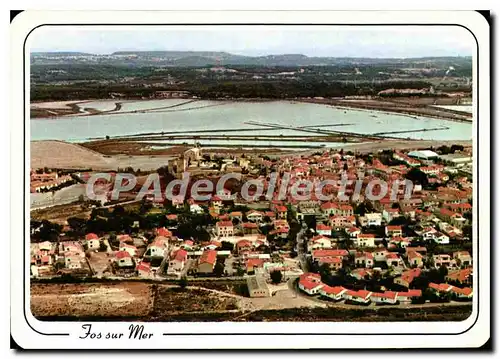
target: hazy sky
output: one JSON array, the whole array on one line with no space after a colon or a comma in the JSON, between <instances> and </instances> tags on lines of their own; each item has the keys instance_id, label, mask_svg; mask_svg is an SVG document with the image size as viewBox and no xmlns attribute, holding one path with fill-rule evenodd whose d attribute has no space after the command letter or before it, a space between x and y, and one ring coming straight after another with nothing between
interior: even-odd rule
<instances>
[{"instance_id":1,"label":"hazy sky","mask_svg":"<svg viewBox=\"0 0 500 359\"><path fill-rule=\"evenodd\" d=\"M472 36L466 29L456 26L351 27L343 26L315 27L309 26L180 26L148 27L144 26L128 27L96 27L92 26L76 27L45 26L35 30L29 37L29 45L32 51L78 51L99 54L111 53L115 51L134 50L221 51L251 56L290 53L299 53L310 56L361 57L409 57L432 56L472 56L475 51L475 42Z\"/></svg>"}]
</instances>

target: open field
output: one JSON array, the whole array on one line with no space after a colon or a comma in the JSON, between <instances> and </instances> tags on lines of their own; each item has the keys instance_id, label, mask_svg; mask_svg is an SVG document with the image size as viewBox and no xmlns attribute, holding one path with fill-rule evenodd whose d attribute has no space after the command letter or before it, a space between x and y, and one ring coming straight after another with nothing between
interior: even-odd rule
<instances>
[{"instance_id":1,"label":"open field","mask_svg":"<svg viewBox=\"0 0 500 359\"><path fill-rule=\"evenodd\" d=\"M184 289L176 286L172 287L163 285L159 285L156 289L155 301L153 310L151 314L155 320L163 320L168 321L174 318L178 315L192 315L195 317L201 313L221 313L238 311L239 307L235 298L228 296L222 296L210 291L199 289L188 288Z\"/></svg>"},{"instance_id":2,"label":"open field","mask_svg":"<svg viewBox=\"0 0 500 359\"><path fill-rule=\"evenodd\" d=\"M76 144L60 141L49 140L47 141L31 141L31 168L41 168L46 167L50 168L73 169L112 170L129 167L146 171L153 171L160 167L165 166L171 157L159 155L157 156L129 156L124 154L112 156L106 156L96 151Z\"/></svg>"},{"instance_id":3,"label":"open field","mask_svg":"<svg viewBox=\"0 0 500 359\"><path fill-rule=\"evenodd\" d=\"M46 220L63 225L66 224L67 218L71 217L75 217L86 218L90 215L91 210L87 208L83 208L80 203L75 203L71 204L66 204L54 206L38 209L34 209L30 212L30 216L32 220Z\"/></svg>"},{"instance_id":4,"label":"open field","mask_svg":"<svg viewBox=\"0 0 500 359\"><path fill-rule=\"evenodd\" d=\"M39 284L31 284L31 309L34 316L146 316L151 310L153 302L153 298L150 285L142 283L120 283L94 284Z\"/></svg>"},{"instance_id":5,"label":"open field","mask_svg":"<svg viewBox=\"0 0 500 359\"><path fill-rule=\"evenodd\" d=\"M31 308L34 316L42 320L66 320L121 321L128 320L151 321L444 321L457 321L466 319L471 313L473 307L468 303L450 303L443 305L431 303L413 306L409 305L385 307L372 306L366 307L323 302L282 289L270 298L249 298L230 293L231 289L224 287L229 292L189 285L183 289L174 284L154 284L142 282L120 282L122 283L50 284L35 283L31 284ZM219 287L216 285L206 285L210 287Z\"/></svg>"}]
</instances>

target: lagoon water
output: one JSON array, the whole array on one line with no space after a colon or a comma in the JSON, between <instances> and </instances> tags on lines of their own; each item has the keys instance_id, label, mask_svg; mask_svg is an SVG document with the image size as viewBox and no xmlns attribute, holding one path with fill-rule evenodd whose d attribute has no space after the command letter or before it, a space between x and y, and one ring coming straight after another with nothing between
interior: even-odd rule
<instances>
[{"instance_id":1,"label":"lagoon water","mask_svg":"<svg viewBox=\"0 0 500 359\"><path fill-rule=\"evenodd\" d=\"M330 127L319 127L323 129L370 134L381 132L415 130L449 127L435 131L395 134L390 136L413 139L454 140L472 140L473 124L395 114L372 111L334 108L330 106L286 101L264 102L231 102L201 101L189 102L184 100L173 100L126 101L120 112L88 116L67 116L54 119L34 119L30 121L30 134L32 140L42 140L53 139L74 142L83 142L93 138L100 138L130 135L142 133L205 130L219 130L221 131L202 134L252 135L289 135L304 136L315 135L288 129L282 130L268 130L244 122L255 121L301 126L349 124L344 126ZM99 110L110 110L114 108L114 102L109 100L88 102L80 105L85 108L93 107ZM225 132L224 129L255 129L255 131ZM234 141L217 140L217 144L234 143ZM278 145L277 141L267 140L261 143ZM122 113L128 111L145 111L147 112ZM298 142L283 142L291 145ZM250 144L251 142L240 142Z\"/></svg>"}]
</instances>

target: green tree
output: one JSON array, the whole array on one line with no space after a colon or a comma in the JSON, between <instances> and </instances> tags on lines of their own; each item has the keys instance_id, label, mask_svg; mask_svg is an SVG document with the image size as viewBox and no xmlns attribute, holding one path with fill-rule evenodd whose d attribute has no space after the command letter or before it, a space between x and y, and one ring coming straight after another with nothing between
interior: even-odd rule
<instances>
[{"instance_id":1,"label":"green tree","mask_svg":"<svg viewBox=\"0 0 500 359\"><path fill-rule=\"evenodd\" d=\"M99 251L103 252L107 251L108 247L107 246L104 242L105 241L100 241L99 247Z\"/></svg>"},{"instance_id":2,"label":"green tree","mask_svg":"<svg viewBox=\"0 0 500 359\"><path fill-rule=\"evenodd\" d=\"M243 276L245 274L245 270L241 267L237 267L236 272L238 277L239 276Z\"/></svg>"},{"instance_id":3,"label":"green tree","mask_svg":"<svg viewBox=\"0 0 500 359\"><path fill-rule=\"evenodd\" d=\"M217 277L221 277L224 273L224 271L225 267L223 263L219 262L217 262L214 267L214 273Z\"/></svg>"},{"instance_id":4,"label":"green tree","mask_svg":"<svg viewBox=\"0 0 500 359\"><path fill-rule=\"evenodd\" d=\"M281 271L277 270L275 270L270 273L270 275L271 279L274 284L277 284L281 282L283 277Z\"/></svg>"},{"instance_id":5,"label":"green tree","mask_svg":"<svg viewBox=\"0 0 500 359\"><path fill-rule=\"evenodd\" d=\"M413 182L415 184L419 184L423 186L424 187L428 185L428 178L426 174L419 169L417 168L413 168L406 174L406 178Z\"/></svg>"},{"instance_id":6,"label":"green tree","mask_svg":"<svg viewBox=\"0 0 500 359\"><path fill-rule=\"evenodd\" d=\"M187 287L188 283L188 281L186 277L184 275L183 278L182 276L178 282L179 287L183 289L185 289Z\"/></svg>"}]
</instances>

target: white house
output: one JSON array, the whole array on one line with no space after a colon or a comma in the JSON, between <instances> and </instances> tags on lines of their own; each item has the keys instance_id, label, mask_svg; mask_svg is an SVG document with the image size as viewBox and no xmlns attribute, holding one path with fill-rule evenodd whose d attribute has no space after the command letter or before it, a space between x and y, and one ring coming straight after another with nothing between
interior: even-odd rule
<instances>
[{"instance_id":1,"label":"white house","mask_svg":"<svg viewBox=\"0 0 500 359\"><path fill-rule=\"evenodd\" d=\"M81 262L82 258L80 256L76 255L69 254L64 257L65 261L65 267L69 269L78 269L82 268L82 266Z\"/></svg>"},{"instance_id":2,"label":"white house","mask_svg":"<svg viewBox=\"0 0 500 359\"><path fill-rule=\"evenodd\" d=\"M385 261L385 258L388 253L389 253L385 248L383 249L378 249L373 252L372 253L373 257L375 261Z\"/></svg>"},{"instance_id":3,"label":"white house","mask_svg":"<svg viewBox=\"0 0 500 359\"><path fill-rule=\"evenodd\" d=\"M375 247L375 235L373 234L359 234L355 240L356 246L361 247Z\"/></svg>"},{"instance_id":4,"label":"white house","mask_svg":"<svg viewBox=\"0 0 500 359\"><path fill-rule=\"evenodd\" d=\"M358 237L359 234L361 234L361 230L359 228L355 227L350 227L345 229L346 233L350 236L348 237L354 238Z\"/></svg>"},{"instance_id":5,"label":"white house","mask_svg":"<svg viewBox=\"0 0 500 359\"><path fill-rule=\"evenodd\" d=\"M337 301L344 299L344 295L347 291L347 289L341 286L329 287L331 286L325 285L319 290L319 294L324 297Z\"/></svg>"},{"instance_id":6,"label":"white house","mask_svg":"<svg viewBox=\"0 0 500 359\"><path fill-rule=\"evenodd\" d=\"M330 226L320 223L316 225L316 233L319 235L327 236L331 236L332 229Z\"/></svg>"},{"instance_id":7,"label":"white house","mask_svg":"<svg viewBox=\"0 0 500 359\"><path fill-rule=\"evenodd\" d=\"M176 273L181 272L184 268L185 264L187 261L188 252L183 249L179 249L171 253L170 261L169 261L167 273L171 274L172 273Z\"/></svg>"},{"instance_id":8,"label":"white house","mask_svg":"<svg viewBox=\"0 0 500 359\"><path fill-rule=\"evenodd\" d=\"M355 258L355 263L357 266L361 266L367 268L372 268L374 264L374 258L371 252L357 252Z\"/></svg>"},{"instance_id":9,"label":"white house","mask_svg":"<svg viewBox=\"0 0 500 359\"><path fill-rule=\"evenodd\" d=\"M386 258L386 263L388 267L404 267L404 263L397 253L389 252L391 253L387 253Z\"/></svg>"},{"instance_id":10,"label":"white house","mask_svg":"<svg viewBox=\"0 0 500 359\"><path fill-rule=\"evenodd\" d=\"M307 247L309 251L317 249L330 248L331 248L332 244L330 239L324 236L320 235L313 237L308 241L308 243Z\"/></svg>"},{"instance_id":11,"label":"white house","mask_svg":"<svg viewBox=\"0 0 500 359\"><path fill-rule=\"evenodd\" d=\"M418 289L410 289L406 292L398 292L397 295L397 300L400 302L407 302L405 303L411 302L412 298L417 298L422 296L422 291Z\"/></svg>"},{"instance_id":12,"label":"white house","mask_svg":"<svg viewBox=\"0 0 500 359\"><path fill-rule=\"evenodd\" d=\"M364 226L381 226L382 220L382 214L380 213L367 213L362 217L360 217L360 223Z\"/></svg>"},{"instance_id":13,"label":"white house","mask_svg":"<svg viewBox=\"0 0 500 359\"><path fill-rule=\"evenodd\" d=\"M321 278L319 274L313 273L305 273L300 276L298 287L301 290L305 292L310 295L315 295L319 293L319 290L325 285L321 282Z\"/></svg>"},{"instance_id":14,"label":"white house","mask_svg":"<svg viewBox=\"0 0 500 359\"><path fill-rule=\"evenodd\" d=\"M246 215L247 219L252 222L259 223L262 221L264 216L263 213L259 212L260 211L250 210Z\"/></svg>"},{"instance_id":15,"label":"white house","mask_svg":"<svg viewBox=\"0 0 500 359\"><path fill-rule=\"evenodd\" d=\"M146 253L153 257L164 257L168 250L168 240L164 237L159 236L155 238L155 239L148 247Z\"/></svg>"},{"instance_id":16,"label":"white house","mask_svg":"<svg viewBox=\"0 0 500 359\"><path fill-rule=\"evenodd\" d=\"M348 290L344 295L346 301L348 300L357 303L362 304L366 304L370 303L370 299L372 292L365 290L354 291L352 290Z\"/></svg>"},{"instance_id":17,"label":"white house","mask_svg":"<svg viewBox=\"0 0 500 359\"><path fill-rule=\"evenodd\" d=\"M436 232L434 236L434 241L439 244L449 244L449 237L444 234L440 232Z\"/></svg>"},{"instance_id":18,"label":"white house","mask_svg":"<svg viewBox=\"0 0 500 359\"><path fill-rule=\"evenodd\" d=\"M126 251L119 251L115 253L116 261L116 262L119 267L130 267L134 266L134 263L132 258L128 252Z\"/></svg>"},{"instance_id":19,"label":"white house","mask_svg":"<svg viewBox=\"0 0 500 359\"><path fill-rule=\"evenodd\" d=\"M85 238L88 250L94 250L99 249L100 245L100 241L98 236L94 233L89 233L85 235Z\"/></svg>"},{"instance_id":20,"label":"white house","mask_svg":"<svg viewBox=\"0 0 500 359\"><path fill-rule=\"evenodd\" d=\"M135 246L122 242L121 242L119 246L119 250L122 251L127 251L132 257L136 256L137 252L137 248Z\"/></svg>"},{"instance_id":21,"label":"white house","mask_svg":"<svg viewBox=\"0 0 500 359\"><path fill-rule=\"evenodd\" d=\"M216 223L217 236L222 237L230 237L234 236L234 227L232 221L220 221Z\"/></svg>"},{"instance_id":22,"label":"white house","mask_svg":"<svg viewBox=\"0 0 500 359\"><path fill-rule=\"evenodd\" d=\"M382 293L374 292L372 293L370 297L371 301L377 304L396 304L398 300L398 292L387 291Z\"/></svg>"}]
</instances>

